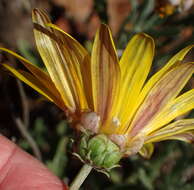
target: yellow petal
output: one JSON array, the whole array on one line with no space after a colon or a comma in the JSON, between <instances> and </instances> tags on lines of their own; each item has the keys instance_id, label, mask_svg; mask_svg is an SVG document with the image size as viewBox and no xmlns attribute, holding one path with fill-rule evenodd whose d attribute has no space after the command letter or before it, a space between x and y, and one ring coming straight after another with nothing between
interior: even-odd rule
<instances>
[{"instance_id":1,"label":"yellow petal","mask_svg":"<svg viewBox=\"0 0 194 190\"><path fill-rule=\"evenodd\" d=\"M25 83L30 86L38 92L44 96L49 100L54 103L53 96L42 84L43 83L41 83L32 75L28 73L29 74L25 74L28 72L22 71L18 71L12 67L6 64L2 64L3 68L4 67L12 73L15 77L19 79Z\"/></svg>"},{"instance_id":2,"label":"yellow petal","mask_svg":"<svg viewBox=\"0 0 194 190\"><path fill-rule=\"evenodd\" d=\"M189 135L185 135L187 134L194 131L194 119L182 119L184 120L179 120L168 125L162 128L147 136L147 139L144 141L147 143L151 143L165 140L174 139L181 140L181 134L184 141L185 140L191 140L191 136Z\"/></svg>"},{"instance_id":3,"label":"yellow petal","mask_svg":"<svg viewBox=\"0 0 194 190\"><path fill-rule=\"evenodd\" d=\"M120 74L117 56L115 50L113 42L111 33L109 29L106 25L101 25L100 29L97 31L92 51L91 62L92 84L93 99L94 105L94 111L98 113L100 117L102 122L107 119L106 117L108 113L109 114L110 114L112 105L118 93L118 86L119 74Z\"/></svg>"},{"instance_id":4,"label":"yellow petal","mask_svg":"<svg viewBox=\"0 0 194 190\"><path fill-rule=\"evenodd\" d=\"M150 159L154 151L154 147L153 143L146 143L148 144L144 144L144 146L140 149L139 154L143 157L147 159Z\"/></svg>"},{"instance_id":5,"label":"yellow petal","mask_svg":"<svg viewBox=\"0 0 194 190\"><path fill-rule=\"evenodd\" d=\"M190 131L192 132L187 132L176 135L170 136L171 137L166 137L166 139L164 138L161 140L178 140L183 141L189 143L193 143L194 141L194 130Z\"/></svg>"},{"instance_id":6,"label":"yellow petal","mask_svg":"<svg viewBox=\"0 0 194 190\"><path fill-rule=\"evenodd\" d=\"M61 97L58 91L50 78L47 73L46 73L42 70L36 66L32 64L32 63L16 53L8 49L0 47L0 50L8 53L12 55L17 58L17 59L21 61L21 62L34 76L36 78L48 89L50 90L55 100L59 101L60 100L60 108L64 109L65 107L64 103L61 101Z\"/></svg>"},{"instance_id":7,"label":"yellow petal","mask_svg":"<svg viewBox=\"0 0 194 190\"><path fill-rule=\"evenodd\" d=\"M42 12L36 9L34 9L33 13L34 31L37 47L50 76L61 95L66 106L73 112L77 109L82 109L80 103L84 102L85 106L85 100L79 98L79 94L81 87L77 85L79 85L79 77L76 72L72 64L69 60L71 58L72 61L76 61L75 66L80 60L74 60L74 57L69 53L75 49L66 49L66 45L59 35L58 37L51 27L46 28L46 24L50 22L49 18Z\"/></svg>"},{"instance_id":8,"label":"yellow petal","mask_svg":"<svg viewBox=\"0 0 194 190\"><path fill-rule=\"evenodd\" d=\"M120 61L121 75L121 84L120 95L115 109L116 111L115 115L119 118L120 121L122 126L118 128L118 132L124 132L126 129L127 123L129 123L131 119L133 107L135 106L137 98L148 75L152 62L154 55L154 51L155 47L154 42L152 38L146 34L142 33L135 35L130 41L127 46L124 52Z\"/></svg>"},{"instance_id":9,"label":"yellow petal","mask_svg":"<svg viewBox=\"0 0 194 190\"><path fill-rule=\"evenodd\" d=\"M140 130L147 134L152 128L149 127L149 122L161 112L166 105L178 95L188 81L192 75L194 70L194 64L192 63L184 63L186 64L181 64L173 68L162 77L161 78L153 87L149 92L147 96L142 104L138 110L134 119L131 125L131 129L130 133L132 136L137 134Z\"/></svg>"},{"instance_id":10,"label":"yellow petal","mask_svg":"<svg viewBox=\"0 0 194 190\"><path fill-rule=\"evenodd\" d=\"M194 89L191 90L183 94L177 98L173 100L159 113L157 117L156 117L152 120L147 128L152 129L147 132L151 133L154 131L167 124L171 121L177 117L182 115L187 112L193 109L194 109Z\"/></svg>"},{"instance_id":11,"label":"yellow petal","mask_svg":"<svg viewBox=\"0 0 194 190\"><path fill-rule=\"evenodd\" d=\"M163 68L162 68L155 74L150 78L143 88L138 99L138 101L134 110L132 111L135 112L136 110L139 106L142 103L149 92L153 87L160 79L163 75L175 65L179 62L183 60L185 56L194 46L194 45L189 45L180 51L171 58Z\"/></svg>"},{"instance_id":12,"label":"yellow petal","mask_svg":"<svg viewBox=\"0 0 194 190\"><path fill-rule=\"evenodd\" d=\"M71 36L59 28L55 25L51 23L48 23L47 26L53 29L58 38L60 39L63 44L64 52L67 51L66 57L65 57L73 79L76 86L76 89L79 97L77 98L81 101L82 100L84 101L80 102L81 105L81 109L86 109L87 107L85 99L86 97L90 109L93 109L92 93L91 76L90 60L90 56L86 49L77 41Z\"/></svg>"}]
</instances>

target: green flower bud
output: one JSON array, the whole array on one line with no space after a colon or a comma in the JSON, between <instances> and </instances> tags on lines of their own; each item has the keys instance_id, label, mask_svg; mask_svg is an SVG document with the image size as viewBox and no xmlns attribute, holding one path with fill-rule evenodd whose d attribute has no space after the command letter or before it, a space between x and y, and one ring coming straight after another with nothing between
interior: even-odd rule
<instances>
[{"instance_id":1,"label":"green flower bud","mask_svg":"<svg viewBox=\"0 0 194 190\"><path fill-rule=\"evenodd\" d=\"M92 138L87 135L84 135L81 139L81 141L79 145L79 154L81 157L85 162L90 164L95 168L99 169L108 170L116 166L122 157L122 152L121 152L119 147L110 140L106 135L101 134L93 137Z\"/></svg>"}]
</instances>

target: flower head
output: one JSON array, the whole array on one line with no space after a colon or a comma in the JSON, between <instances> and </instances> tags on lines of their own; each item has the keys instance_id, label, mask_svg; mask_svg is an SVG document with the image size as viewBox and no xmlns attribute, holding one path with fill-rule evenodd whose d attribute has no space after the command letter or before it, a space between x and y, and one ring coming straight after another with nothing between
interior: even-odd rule
<instances>
[{"instance_id":1,"label":"flower head","mask_svg":"<svg viewBox=\"0 0 194 190\"><path fill-rule=\"evenodd\" d=\"M182 63L184 57L193 46L189 46L180 51L168 61L166 65L155 74L146 82L153 61L155 45L153 39L148 35L144 33L136 34L129 42L120 60L118 58L110 30L107 25L102 24L96 34L91 55L72 37L51 23L47 15L40 10L34 9L33 14L34 31L36 43L39 52L48 72L45 72L14 52L4 48L0 48L2 50L12 54L21 61L28 71L17 70L6 64L1 65L15 76L29 85L63 110L72 120L72 125L80 131L89 131L93 136L100 134L100 140L104 142L104 137L108 138L109 145L113 141L119 148L123 155L131 155L139 152L142 156L149 157L153 151L153 143L160 141L175 139L191 142L194 140L194 119L183 119L171 122L176 118L194 108L194 91L193 89L180 95L179 94L193 74L194 68L194 63ZM110 154L113 149L109 149Z\"/></svg>"}]
</instances>

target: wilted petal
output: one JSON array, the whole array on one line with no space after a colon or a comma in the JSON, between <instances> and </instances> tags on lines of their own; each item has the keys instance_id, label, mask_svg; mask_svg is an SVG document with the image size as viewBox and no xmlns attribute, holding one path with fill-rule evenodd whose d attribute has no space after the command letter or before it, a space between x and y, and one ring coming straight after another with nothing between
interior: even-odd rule
<instances>
[{"instance_id":1,"label":"wilted petal","mask_svg":"<svg viewBox=\"0 0 194 190\"><path fill-rule=\"evenodd\" d=\"M121 127L119 127L117 132L123 134L121 133L125 133L126 127L130 120L132 116L132 111L136 103L137 98L148 75L152 62L154 54L155 47L153 39L149 36L146 34L142 33L136 35L131 39L126 48L124 52L120 61L121 75L121 82L120 95L115 107L116 113L115 111L115 116L118 117L121 123Z\"/></svg>"},{"instance_id":2,"label":"wilted petal","mask_svg":"<svg viewBox=\"0 0 194 190\"><path fill-rule=\"evenodd\" d=\"M189 142L193 140L193 135L190 135L193 133L194 129L194 119L182 119L184 120L179 120L168 125L156 131L148 136L147 137L145 141L147 143L151 143L165 140L174 139L180 140L187 141Z\"/></svg>"},{"instance_id":3,"label":"wilted petal","mask_svg":"<svg viewBox=\"0 0 194 190\"><path fill-rule=\"evenodd\" d=\"M91 62L92 84L93 97L94 105L94 111L98 113L100 117L102 122L107 119L106 118L107 114L110 114L111 110L110 110L115 99L115 98L118 94L118 87L119 73L120 75L117 56L115 50L111 33L109 29L106 25L101 25L100 29L97 31L92 51Z\"/></svg>"},{"instance_id":4,"label":"wilted petal","mask_svg":"<svg viewBox=\"0 0 194 190\"><path fill-rule=\"evenodd\" d=\"M147 132L153 129L148 126L149 122L160 113L165 106L178 95L192 75L194 70L194 64L192 63L184 63L186 64L181 64L173 68L162 77L153 87L149 92L143 103L140 107L136 114L136 115L131 125L132 130L131 128L130 134L133 136L137 134L141 129L145 133L149 133Z\"/></svg>"}]
</instances>

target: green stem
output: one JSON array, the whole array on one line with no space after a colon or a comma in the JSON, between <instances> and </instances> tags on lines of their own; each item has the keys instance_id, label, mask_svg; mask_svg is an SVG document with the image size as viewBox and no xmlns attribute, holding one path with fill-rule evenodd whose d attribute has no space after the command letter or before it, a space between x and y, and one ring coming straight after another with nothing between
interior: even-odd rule
<instances>
[{"instance_id":1,"label":"green stem","mask_svg":"<svg viewBox=\"0 0 194 190\"><path fill-rule=\"evenodd\" d=\"M75 178L70 186L69 190L78 190L91 171L92 170L92 166L91 166L87 164L85 164L81 169L78 174Z\"/></svg>"}]
</instances>

